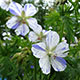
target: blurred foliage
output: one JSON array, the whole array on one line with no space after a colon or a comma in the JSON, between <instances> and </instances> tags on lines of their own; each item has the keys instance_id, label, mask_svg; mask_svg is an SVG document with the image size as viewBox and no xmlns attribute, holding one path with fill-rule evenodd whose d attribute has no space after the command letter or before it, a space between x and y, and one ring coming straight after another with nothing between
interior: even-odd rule
<instances>
[{"instance_id":1,"label":"blurred foliage","mask_svg":"<svg viewBox=\"0 0 80 80\"><path fill-rule=\"evenodd\" d=\"M25 2L24 4L29 3L33 3L38 9L38 13L34 16L38 21L38 22L41 26L47 30L52 30L58 32L60 36L60 40L62 40L62 36L63 38L64 36L69 44L70 45L73 43L76 46L72 47L70 46L69 55L65 58L68 64L66 70L62 72L56 72L52 69L51 68L51 73L48 75L44 75L41 70L38 63L38 59L37 59L32 55L31 48L32 42L29 41L27 35L24 37L20 36L16 36L13 30L8 29L6 25L5 25L7 20L11 17L11 15L10 13L5 11L0 8L0 76L4 79L6 76L7 80L80 80L80 12L78 11L80 8L79 0L76 0L76 2L72 2L72 0L69 0L67 3L55 5L51 7L48 7L48 5L44 6L44 2L41 0L37 3L35 5L34 0L29 0L29 2ZM11 40L6 39L5 41L4 38L5 37L9 37L8 35L2 36L3 32L10 32L11 36ZM77 37L79 42L76 45L75 42L75 36ZM20 3L23 1L21 0L13 0L19 3ZM52 27L52 29L49 28ZM72 5L69 4L71 3Z\"/></svg>"}]
</instances>

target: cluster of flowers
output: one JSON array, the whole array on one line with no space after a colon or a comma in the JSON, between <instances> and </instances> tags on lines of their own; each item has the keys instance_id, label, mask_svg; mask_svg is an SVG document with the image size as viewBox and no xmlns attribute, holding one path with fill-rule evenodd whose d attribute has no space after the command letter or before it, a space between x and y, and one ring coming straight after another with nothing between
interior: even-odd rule
<instances>
[{"instance_id":1,"label":"cluster of flowers","mask_svg":"<svg viewBox=\"0 0 80 80\"><path fill-rule=\"evenodd\" d=\"M40 26L35 18L32 18L32 16L33 16L37 13L37 9L32 5L34 4L26 4L25 3L24 8L19 4L10 0L3 0L1 1L5 3L2 6L0 3L1 8L11 11L9 12L11 13L15 16L12 16L10 20L8 20L6 24L8 28L15 29L16 34L19 35L25 36L25 35L29 33L29 40L33 42L34 42L36 43L32 45L32 49L31 49L33 53L33 55L37 58L39 58L39 64L41 69L44 74L49 74L50 72L51 66L52 64L52 68L53 67L55 71L64 71L66 67L67 63L63 58L64 56L65 58L68 54L69 47L67 43L64 41L59 43L59 38L60 40L58 33L54 31L49 31L43 30L41 26ZM33 30L31 32L29 29L29 28ZM5 8L4 6L5 4Z\"/></svg>"}]
</instances>

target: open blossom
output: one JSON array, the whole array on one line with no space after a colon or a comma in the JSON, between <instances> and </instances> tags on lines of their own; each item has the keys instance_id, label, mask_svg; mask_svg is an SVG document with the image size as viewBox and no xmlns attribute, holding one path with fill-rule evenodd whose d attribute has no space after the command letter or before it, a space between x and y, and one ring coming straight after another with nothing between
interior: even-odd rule
<instances>
[{"instance_id":1,"label":"open blossom","mask_svg":"<svg viewBox=\"0 0 80 80\"><path fill-rule=\"evenodd\" d=\"M62 58L65 57L66 57L68 53L69 52L65 52L69 50L68 45L66 42L63 42L59 43L59 36L55 31L51 31L47 34L46 39L46 41L44 42L42 42L35 44L32 45L32 49L33 55L37 58L39 58L39 64L41 69L44 74L49 74L50 72L51 64L52 66L53 67L55 71L64 71L66 67L67 62Z\"/></svg>"},{"instance_id":2,"label":"open blossom","mask_svg":"<svg viewBox=\"0 0 80 80\"><path fill-rule=\"evenodd\" d=\"M37 24L38 26L37 21L35 18L31 18L32 16L36 14L37 10L36 9L33 5L34 4L25 4L24 9L20 4L13 2L12 2L10 6L9 10L14 16L9 20L8 20L6 24L8 28L15 29L17 29L15 31L17 35L20 35L25 36L29 31L28 25L31 29L33 29Z\"/></svg>"},{"instance_id":3,"label":"open blossom","mask_svg":"<svg viewBox=\"0 0 80 80\"><path fill-rule=\"evenodd\" d=\"M62 41L66 42L68 41L64 38L66 37L62 37Z\"/></svg>"},{"instance_id":4,"label":"open blossom","mask_svg":"<svg viewBox=\"0 0 80 80\"><path fill-rule=\"evenodd\" d=\"M34 31L30 31L29 35L29 39L30 41L35 42L44 41L46 36L49 32L50 31L43 30L41 26L39 25L38 25L35 27L36 28L32 30Z\"/></svg>"},{"instance_id":5,"label":"open blossom","mask_svg":"<svg viewBox=\"0 0 80 80\"><path fill-rule=\"evenodd\" d=\"M8 11L9 9L10 3L11 5L12 0L0 0L0 7L5 10Z\"/></svg>"},{"instance_id":6,"label":"open blossom","mask_svg":"<svg viewBox=\"0 0 80 80\"><path fill-rule=\"evenodd\" d=\"M2 33L3 39L4 40L11 40L11 36L12 37L10 33L11 32L4 32Z\"/></svg>"}]
</instances>

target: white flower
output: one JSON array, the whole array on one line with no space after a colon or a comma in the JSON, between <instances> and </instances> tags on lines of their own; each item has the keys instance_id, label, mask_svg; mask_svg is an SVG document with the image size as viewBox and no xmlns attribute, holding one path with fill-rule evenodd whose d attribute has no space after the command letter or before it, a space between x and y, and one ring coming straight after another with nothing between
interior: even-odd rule
<instances>
[{"instance_id":1,"label":"white flower","mask_svg":"<svg viewBox=\"0 0 80 80\"><path fill-rule=\"evenodd\" d=\"M62 37L62 41L66 42L68 41L64 38L66 37Z\"/></svg>"},{"instance_id":2,"label":"white flower","mask_svg":"<svg viewBox=\"0 0 80 80\"><path fill-rule=\"evenodd\" d=\"M77 45L78 41L78 40L76 36L73 38L75 38L75 42Z\"/></svg>"},{"instance_id":3,"label":"white flower","mask_svg":"<svg viewBox=\"0 0 80 80\"><path fill-rule=\"evenodd\" d=\"M74 36L74 40L75 38L74 43L73 43L69 45L73 47L76 46L78 44L78 40L76 36Z\"/></svg>"},{"instance_id":4,"label":"white flower","mask_svg":"<svg viewBox=\"0 0 80 80\"><path fill-rule=\"evenodd\" d=\"M46 41L44 42L42 42L35 44L32 45L32 49L33 55L37 58L39 58L39 64L41 69L44 74L49 74L50 72L51 64L52 66L53 67L55 71L64 71L66 67L66 63L67 64L65 60L64 61L63 57L66 57L68 53L68 52L65 51L69 50L68 45L66 42L63 42L59 43L59 36L56 32L52 31L51 31L47 34L46 39Z\"/></svg>"},{"instance_id":5,"label":"white flower","mask_svg":"<svg viewBox=\"0 0 80 80\"><path fill-rule=\"evenodd\" d=\"M11 36L12 37L10 33L11 32L4 32L2 33L3 39L4 40L11 40Z\"/></svg>"},{"instance_id":6,"label":"white flower","mask_svg":"<svg viewBox=\"0 0 80 80\"><path fill-rule=\"evenodd\" d=\"M33 42L44 41L46 36L49 32L50 31L42 30L42 27L39 25L38 24L35 28L35 29L32 30L34 31L30 31L29 36L29 40Z\"/></svg>"},{"instance_id":7,"label":"white flower","mask_svg":"<svg viewBox=\"0 0 80 80\"><path fill-rule=\"evenodd\" d=\"M3 40L11 40L11 38L9 37L3 37Z\"/></svg>"},{"instance_id":8,"label":"white flower","mask_svg":"<svg viewBox=\"0 0 80 80\"><path fill-rule=\"evenodd\" d=\"M25 4L24 8L21 8L23 7L19 4L14 2L12 2L9 8L9 11L14 15L16 16L14 16L9 20L8 20L6 24L8 28L15 29L17 29L15 31L17 35L20 35L25 36L29 31L28 25L32 30L37 24L37 20L35 18L31 18L31 16L35 15L37 11L35 7L31 4Z\"/></svg>"},{"instance_id":9,"label":"white flower","mask_svg":"<svg viewBox=\"0 0 80 80\"><path fill-rule=\"evenodd\" d=\"M7 33L5 32L3 32L2 35L3 36L7 35Z\"/></svg>"},{"instance_id":10,"label":"white flower","mask_svg":"<svg viewBox=\"0 0 80 80\"><path fill-rule=\"evenodd\" d=\"M0 0L0 7L5 10L8 11L9 9L10 3L11 5L12 0Z\"/></svg>"},{"instance_id":11,"label":"white flower","mask_svg":"<svg viewBox=\"0 0 80 80\"><path fill-rule=\"evenodd\" d=\"M39 4L39 0L34 0L34 1L35 6L38 2ZM23 3L29 2L29 0L23 0Z\"/></svg>"},{"instance_id":12,"label":"white flower","mask_svg":"<svg viewBox=\"0 0 80 80\"><path fill-rule=\"evenodd\" d=\"M43 0L46 5L47 3L49 7L52 7L54 4L55 0Z\"/></svg>"},{"instance_id":13,"label":"white flower","mask_svg":"<svg viewBox=\"0 0 80 80\"><path fill-rule=\"evenodd\" d=\"M5 35L11 36L10 32L4 32L3 31L2 36L7 36Z\"/></svg>"}]
</instances>

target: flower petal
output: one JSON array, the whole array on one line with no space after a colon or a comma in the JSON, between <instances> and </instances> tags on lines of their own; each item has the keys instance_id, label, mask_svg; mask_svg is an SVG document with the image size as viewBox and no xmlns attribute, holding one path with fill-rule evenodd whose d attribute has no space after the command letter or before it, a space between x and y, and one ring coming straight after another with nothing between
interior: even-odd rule
<instances>
[{"instance_id":1,"label":"flower petal","mask_svg":"<svg viewBox=\"0 0 80 80\"><path fill-rule=\"evenodd\" d=\"M44 74L49 74L50 72L50 67L51 69L50 65L49 58L50 57L46 56L42 58L40 58L39 63L41 69Z\"/></svg>"},{"instance_id":2,"label":"flower petal","mask_svg":"<svg viewBox=\"0 0 80 80\"><path fill-rule=\"evenodd\" d=\"M67 63L66 62L63 58L59 57L54 58L52 55L51 60L52 67L53 67L55 71L64 71L67 66L66 65Z\"/></svg>"},{"instance_id":3,"label":"flower petal","mask_svg":"<svg viewBox=\"0 0 80 80\"><path fill-rule=\"evenodd\" d=\"M29 31L29 29L27 25L25 24L23 24L19 26L15 31L17 35L20 35L25 36Z\"/></svg>"},{"instance_id":4,"label":"flower petal","mask_svg":"<svg viewBox=\"0 0 80 80\"><path fill-rule=\"evenodd\" d=\"M56 55L56 56L61 57L66 57L68 53L68 52L65 51L67 51L69 50L69 45L65 42L61 42L60 44L59 42L59 46L58 44L54 52ZM67 52L65 53L63 52Z\"/></svg>"},{"instance_id":5,"label":"flower petal","mask_svg":"<svg viewBox=\"0 0 80 80\"><path fill-rule=\"evenodd\" d=\"M32 45L32 49L31 49L33 53L34 56L38 58L41 58L45 56L46 55L47 55L45 51L45 47L46 47L45 43L41 42L41 43L34 44Z\"/></svg>"},{"instance_id":6,"label":"flower petal","mask_svg":"<svg viewBox=\"0 0 80 80\"><path fill-rule=\"evenodd\" d=\"M52 50L55 46L56 48L57 43L58 45L59 39L59 35L57 34L58 33L54 31L50 31L47 36L46 39L46 43L49 50Z\"/></svg>"},{"instance_id":7,"label":"flower petal","mask_svg":"<svg viewBox=\"0 0 80 80\"><path fill-rule=\"evenodd\" d=\"M8 20L6 24L8 28L16 29L20 24L20 21L19 23L17 17L13 16L10 20Z\"/></svg>"},{"instance_id":8,"label":"flower petal","mask_svg":"<svg viewBox=\"0 0 80 80\"><path fill-rule=\"evenodd\" d=\"M21 16L22 8L23 7L19 4L15 2L12 2L10 5L9 10L12 14L17 16Z\"/></svg>"},{"instance_id":9,"label":"flower petal","mask_svg":"<svg viewBox=\"0 0 80 80\"><path fill-rule=\"evenodd\" d=\"M43 36L45 36L51 31L42 30L43 34Z\"/></svg>"},{"instance_id":10,"label":"flower petal","mask_svg":"<svg viewBox=\"0 0 80 80\"><path fill-rule=\"evenodd\" d=\"M38 35L40 35L41 31L42 33L42 28L39 24L35 24L37 25L33 28L33 31Z\"/></svg>"},{"instance_id":11,"label":"flower petal","mask_svg":"<svg viewBox=\"0 0 80 80\"><path fill-rule=\"evenodd\" d=\"M35 7L34 8L33 4L25 4L24 9L26 17L27 16L32 16L37 13L37 11Z\"/></svg>"},{"instance_id":12,"label":"flower petal","mask_svg":"<svg viewBox=\"0 0 80 80\"><path fill-rule=\"evenodd\" d=\"M29 26L36 34L40 34L41 30L42 32L42 27L38 24L36 19L34 18L29 18L28 20L27 18L27 23L28 21Z\"/></svg>"},{"instance_id":13,"label":"flower petal","mask_svg":"<svg viewBox=\"0 0 80 80\"><path fill-rule=\"evenodd\" d=\"M0 0L0 7L5 10L8 11L9 7L9 4L6 3L5 0ZM8 2L8 1L7 0L7 2Z\"/></svg>"},{"instance_id":14,"label":"flower petal","mask_svg":"<svg viewBox=\"0 0 80 80\"><path fill-rule=\"evenodd\" d=\"M33 42L36 42L38 38L38 37L35 32L31 31L29 34L29 40Z\"/></svg>"}]
</instances>

